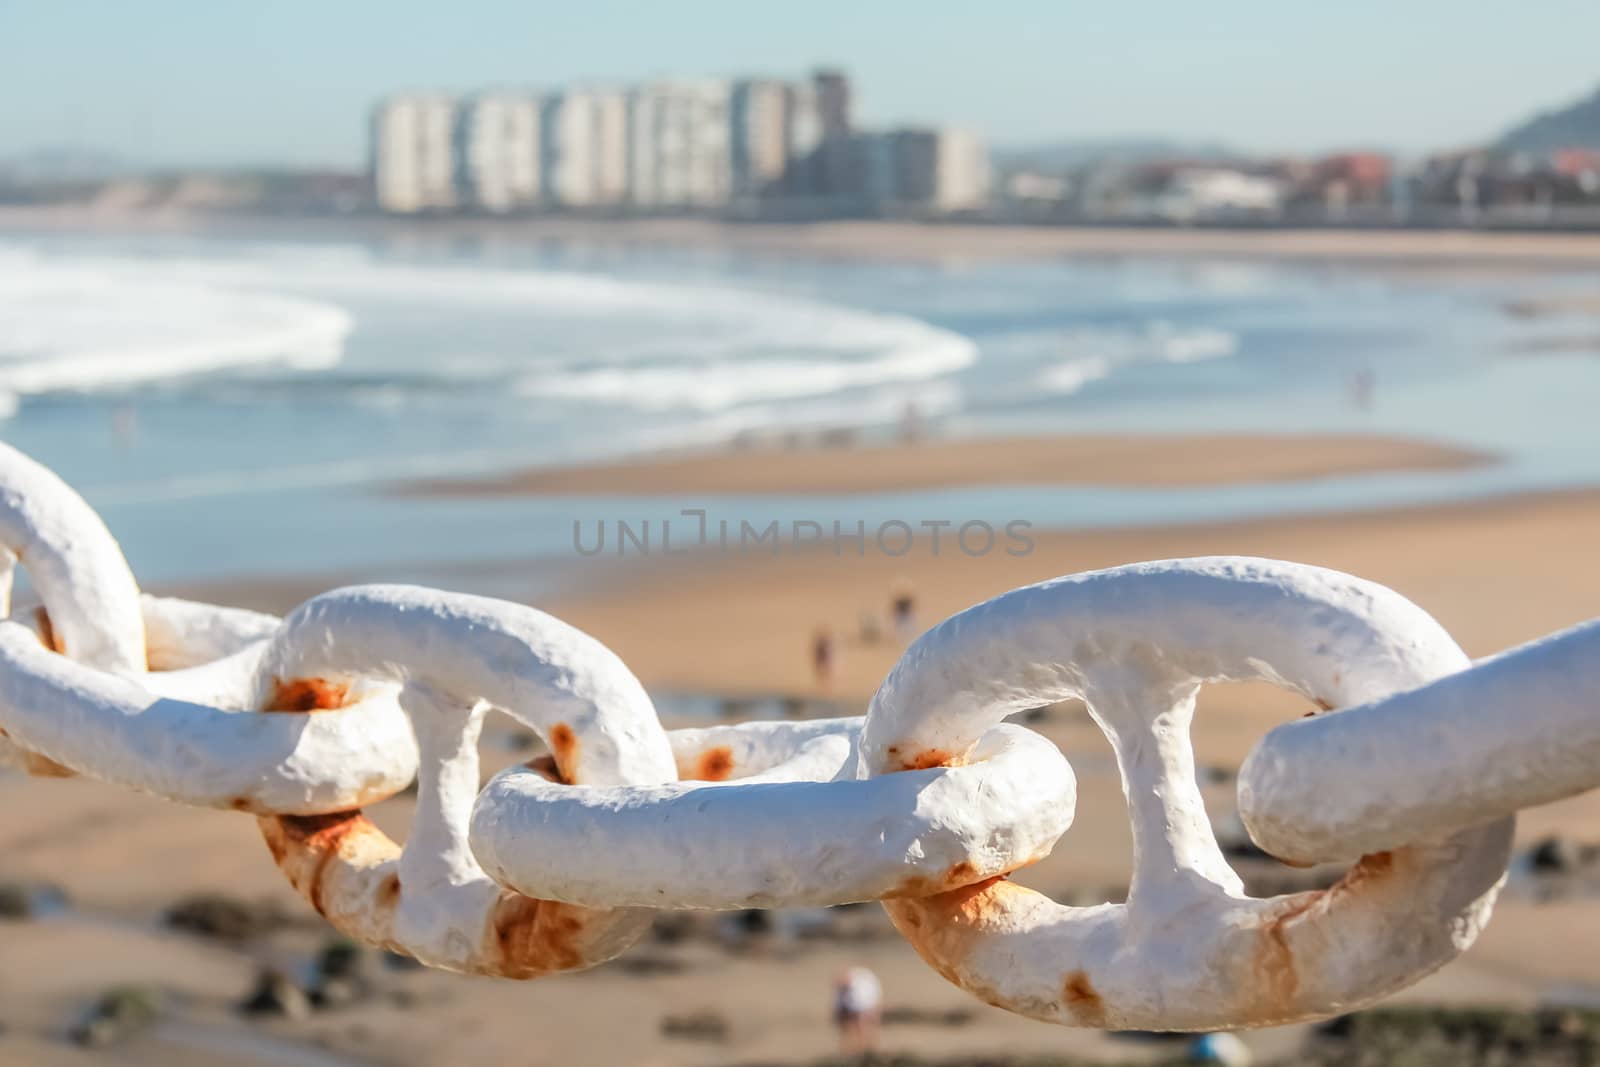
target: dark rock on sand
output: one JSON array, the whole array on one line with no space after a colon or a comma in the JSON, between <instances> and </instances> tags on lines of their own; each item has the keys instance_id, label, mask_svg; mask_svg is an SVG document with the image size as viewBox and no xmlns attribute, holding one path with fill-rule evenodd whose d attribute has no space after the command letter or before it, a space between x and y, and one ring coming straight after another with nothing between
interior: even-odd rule
<instances>
[{"instance_id":1,"label":"dark rock on sand","mask_svg":"<svg viewBox=\"0 0 1600 1067\"><path fill-rule=\"evenodd\" d=\"M274 1015L292 1019L303 1019L310 1015L312 1005L307 994L286 975L276 970L264 969L258 973L256 985L252 991L237 1007L241 1014L259 1016Z\"/></svg>"},{"instance_id":2,"label":"dark rock on sand","mask_svg":"<svg viewBox=\"0 0 1600 1067\"><path fill-rule=\"evenodd\" d=\"M371 994L370 987L364 982L356 978L331 978L323 980L309 995L310 1005L317 1010L331 1010L352 1006L369 998Z\"/></svg>"},{"instance_id":3,"label":"dark rock on sand","mask_svg":"<svg viewBox=\"0 0 1600 1067\"><path fill-rule=\"evenodd\" d=\"M1565 835L1553 835L1536 842L1527 853L1530 867L1538 873L1569 873L1574 872L1592 863L1595 857L1594 847L1584 845Z\"/></svg>"},{"instance_id":4,"label":"dark rock on sand","mask_svg":"<svg viewBox=\"0 0 1600 1067\"><path fill-rule=\"evenodd\" d=\"M163 920L169 927L199 936L230 942L243 942L264 936L289 925L290 920L276 904L246 901L220 894L207 893L185 898L167 910Z\"/></svg>"},{"instance_id":5,"label":"dark rock on sand","mask_svg":"<svg viewBox=\"0 0 1600 1067\"><path fill-rule=\"evenodd\" d=\"M424 965L413 957L402 953L387 951L383 955L383 964L387 969L395 971L414 971L423 969Z\"/></svg>"},{"instance_id":6,"label":"dark rock on sand","mask_svg":"<svg viewBox=\"0 0 1600 1067\"><path fill-rule=\"evenodd\" d=\"M365 970L366 953L359 944L347 938L338 937L331 939L323 945L317 956L316 965L317 975L324 980L356 977Z\"/></svg>"},{"instance_id":7,"label":"dark rock on sand","mask_svg":"<svg viewBox=\"0 0 1600 1067\"><path fill-rule=\"evenodd\" d=\"M652 923L651 934L654 941L663 945L677 945L689 940L697 932L698 920L693 913L665 911L658 914Z\"/></svg>"},{"instance_id":8,"label":"dark rock on sand","mask_svg":"<svg viewBox=\"0 0 1600 1067\"><path fill-rule=\"evenodd\" d=\"M38 917L42 913L66 906L67 898L65 891L54 885L13 881L0 883L0 920L20 921Z\"/></svg>"},{"instance_id":9,"label":"dark rock on sand","mask_svg":"<svg viewBox=\"0 0 1600 1067\"><path fill-rule=\"evenodd\" d=\"M71 1030L69 1035L75 1043L88 1047L104 1047L125 1039L153 1024L163 1012L165 999L161 991L149 986L130 985L114 988L106 992L94 1006L85 1020Z\"/></svg>"},{"instance_id":10,"label":"dark rock on sand","mask_svg":"<svg viewBox=\"0 0 1600 1067\"><path fill-rule=\"evenodd\" d=\"M955 1028L971 1025L978 1017L976 1009L968 1008L931 1009L904 1005L890 1008L883 1012L882 1020L885 1025L922 1025Z\"/></svg>"},{"instance_id":11,"label":"dark rock on sand","mask_svg":"<svg viewBox=\"0 0 1600 1067\"><path fill-rule=\"evenodd\" d=\"M660 1032L666 1037L687 1040L714 1042L721 1042L727 1039L729 1031L727 1020L715 1011L705 1010L685 1014L668 1016L661 1020Z\"/></svg>"},{"instance_id":12,"label":"dark rock on sand","mask_svg":"<svg viewBox=\"0 0 1600 1067\"><path fill-rule=\"evenodd\" d=\"M15 920L27 919L32 913L30 894L27 888L17 883L2 883L0 887L0 919Z\"/></svg>"}]
</instances>

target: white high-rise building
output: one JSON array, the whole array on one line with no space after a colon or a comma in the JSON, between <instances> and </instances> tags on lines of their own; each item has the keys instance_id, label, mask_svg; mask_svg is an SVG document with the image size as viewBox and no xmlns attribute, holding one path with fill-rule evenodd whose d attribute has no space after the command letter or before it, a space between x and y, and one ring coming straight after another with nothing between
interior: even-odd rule
<instances>
[{"instance_id":1,"label":"white high-rise building","mask_svg":"<svg viewBox=\"0 0 1600 1067\"><path fill-rule=\"evenodd\" d=\"M630 97L630 200L644 208L680 208L721 206L729 201L733 183L730 116L732 92L728 82L717 80L657 82L637 89Z\"/></svg>"},{"instance_id":2,"label":"white high-rise building","mask_svg":"<svg viewBox=\"0 0 1600 1067\"><path fill-rule=\"evenodd\" d=\"M747 80L734 83L730 104L730 158L732 191L735 196L746 197L769 195L779 190L788 167L791 118L791 89L784 82L773 80Z\"/></svg>"},{"instance_id":3,"label":"white high-rise building","mask_svg":"<svg viewBox=\"0 0 1600 1067\"><path fill-rule=\"evenodd\" d=\"M415 213L471 207L498 214L543 207L589 210L630 204L644 211L723 210L733 203L767 209L783 198L806 202L805 211L853 210L873 202L929 205L950 211L976 201L987 179L982 150L954 140L940 149L931 130L907 137L896 134L857 136L851 126L852 90L845 74L824 69L795 82L766 78L661 80L626 90L581 86L544 95L510 90L488 91L464 100L428 93L398 95L379 104L372 117L372 169L377 202L387 212Z\"/></svg>"},{"instance_id":4,"label":"white high-rise building","mask_svg":"<svg viewBox=\"0 0 1600 1067\"><path fill-rule=\"evenodd\" d=\"M457 105L453 97L437 94L403 94L386 99L376 107L372 120L372 172L377 203L382 210L399 213L454 209L458 204L454 136Z\"/></svg>"},{"instance_id":5,"label":"white high-rise building","mask_svg":"<svg viewBox=\"0 0 1600 1067\"><path fill-rule=\"evenodd\" d=\"M544 194L542 158L542 101L532 93L499 92L485 93L466 102L459 125L460 174L466 197L480 209L501 213L537 205Z\"/></svg>"},{"instance_id":6,"label":"white high-rise building","mask_svg":"<svg viewBox=\"0 0 1600 1067\"><path fill-rule=\"evenodd\" d=\"M545 109L543 157L552 202L565 207L591 207L620 204L626 197L628 186L628 101L623 91L583 89L565 92L551 99Z\"/></svg>"},{"instance_id":7,"label":"white high-rise building","mask_svg":"<svg viewBox=\"0 0 1600 1067\"><path fill-rule=\"evenodd\" d=\"M944 128L938 131L936 161L936 178L933 202L935 209L942 212L974 210L985 206L990 195L991 171L989 155L985 143L979 135L964 129Z\"/></svg>"}]
</instances>

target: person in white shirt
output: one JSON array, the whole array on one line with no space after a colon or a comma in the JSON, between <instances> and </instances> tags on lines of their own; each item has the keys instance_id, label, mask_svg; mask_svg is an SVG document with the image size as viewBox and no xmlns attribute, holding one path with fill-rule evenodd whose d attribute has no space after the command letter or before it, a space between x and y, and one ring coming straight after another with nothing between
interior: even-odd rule
<instances>
[{"instance_id":1,"label":"person in white shirt","mask_svg":"<svg viewBox=\"0 0 1600 1067\"><path fill-rule=\"evenodd\" d=\"M882 1009L882 989L878 978L871 970L861 966L853 966L841 972L835 982L834 1021L839 1031L841 1053L845 1056L863 1055L876 1050Z\"/></svg>"}]
</instances>

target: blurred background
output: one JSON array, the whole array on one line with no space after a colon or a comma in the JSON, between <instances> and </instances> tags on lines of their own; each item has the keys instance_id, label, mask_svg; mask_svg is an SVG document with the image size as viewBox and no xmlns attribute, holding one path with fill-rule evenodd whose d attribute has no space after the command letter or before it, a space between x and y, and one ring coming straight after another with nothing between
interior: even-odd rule
<instances>
[{"instance_id":1,"label":"blurred background","mask_svg":"<svg viewBox=\"0 0 1600 1067\"><path fill-rule=\"evenodd\" d=\"M0 0L0 436L62 474L106 518L145 589L281 612L338 583L410 580L533 603L612 646L647 684L668 724L858 713L911 638L950 613L1030 580L1139 560L1209 553L1260 554L1337 567L1393 586L1434 614L1478 657L1600 613L1600 10L1589 0L1538 4L1146 5L1031 3L943 10L907 3L793 5L287 2L253 9L170 0L89 7ZM882 1025L868 1058L907 1063L1600 1063L1600 805L1586 796L1524 815L1512 879L1489 931L1462 959L1374 1012L1207 1042L1062 1030L986 1008L927 970L874 907L662 917L649 944L586 974L520 984L427 973L339 941L286 886L246 817L182 809L94 784L0 774L0 1063L444 1064L449 1063L810 1064L863 1052L833 1025L836 979L867 967L882 986ZM1023 881L1072 904L1123 898L1129 838L1112 751L1078 706L1029 715L1070 757L1081 781L1078 823ZM1339 870L1290 871L1256 851L1233 815L1233 774L1259 735L1302 710L1287 693L1230 686L1205 695L1194 735L1219 840L1256 894L1327 886ZM539 738L501 722L485 735L484 771L538 754ZM410 800L398 797L376 817L403 838Z\"/></svg>"}]
</instances>

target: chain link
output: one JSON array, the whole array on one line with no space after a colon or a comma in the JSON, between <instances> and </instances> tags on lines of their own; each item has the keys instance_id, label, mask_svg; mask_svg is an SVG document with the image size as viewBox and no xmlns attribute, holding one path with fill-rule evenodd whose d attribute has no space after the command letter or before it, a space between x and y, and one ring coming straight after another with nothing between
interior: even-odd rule
<instances>
[{"instance_id":1,"label":"chain link","mask_svg":"<svg viewBox=\"0 0 1600 1067\"><path fill-rule=\"evenodd\" d=\"M360 586L323 593L280 620L260 613L141 594L114 538L86 502L45 467L0 443L0 618L0 759L36 774L83 774L181 803L254 813L274 859L300 894L343 933L444 969L522 979L590 966L627 950L661 909L811 906L882 899L895 926L944 977L992 1004L1067 1026L1165 1030L1239 1028L1330 1016L1371 1002L1423 977L1465 950L1485 926L1507 871L1515 811L1600 785L1600 621L1473 665L1432 617L1391 590L1333 571L1277 561L1223 558L1165 561L1064 578L1015 590L949 618L915 642L885 679L864 718L751 723L666 731L634 674L600 642L545 613L503 601L406 586ZM1288 863L1353 862L1331 889L1256 900L1223 859L1201 801L1188 732L1201 685L1230 680L1270 681L1331 711L1274 728L1254 748L1238 774L1239 813L1254 841ZM1081 698L1115 751L1133 828L1134 864L1127 903L1067 908L1005 877L1049 854L1073 821L1077 785L1067 759L1040 735L1002 719L1066 698ZM488 710L504 711L541 735L552 755L504 770L480 789L477 738ZM394 843L360 812L417 781L417 805L405 846ZM26 569L38 604L10 603L16 566Z\"/></svg>"}]
</instances>

